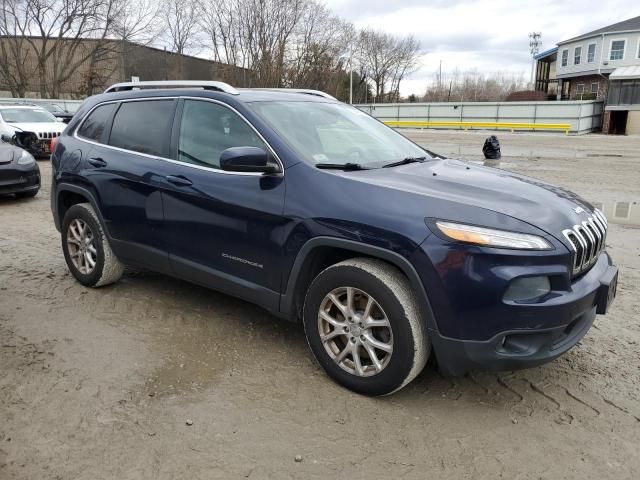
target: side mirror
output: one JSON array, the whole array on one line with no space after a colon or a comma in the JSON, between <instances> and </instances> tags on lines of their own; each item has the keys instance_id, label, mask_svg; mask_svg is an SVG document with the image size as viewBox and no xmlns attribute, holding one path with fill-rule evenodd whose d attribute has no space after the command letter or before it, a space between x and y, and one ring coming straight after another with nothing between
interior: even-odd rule
<instances>
[{"instance_id":1,"label":"side mirror","mask_svg":"<svg viewBox=\"0 0 640 480\"><path fill-rule=\"evenodd\" d=\"M275 173L279 170L273 163L269 163L269 155L263 149L255 147L232 147L223 151L220 156L220 165L223 171L238 172L271 173Z\"/></svg>"}]
</instances>

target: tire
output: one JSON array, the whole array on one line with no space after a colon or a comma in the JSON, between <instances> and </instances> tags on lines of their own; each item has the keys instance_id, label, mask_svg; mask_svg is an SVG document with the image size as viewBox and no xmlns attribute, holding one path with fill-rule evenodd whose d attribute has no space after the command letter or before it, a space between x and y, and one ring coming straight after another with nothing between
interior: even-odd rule
<instances>
[{"instance_id":1,"label":"tire","mask_svg":"<svg viewBox=\"0 0 640 480\"><path fill-rule=\"evenodd\" d=\"M15 196L20 199L28 198L32 198L36 196L39 191L39 189L35 189L37 190L33 190L22 192L16 193Z\"/></svg>"},{"instance_id":2,"label":"tire","mask_svg":"<svg viewBox=\"0 0 640 480\"><path fill-rule=\"evenodd\" d=\"M67 211L62 222L61 237L63 253L69 270L80 283L88 287L101 287L115 282L121 277L125 267L118 259L112 251L101 224L91 204L87 203L72 205ZM91 260L87 259L88 254ZM85 247L80 246L84 243Z\"/></svg>"},{"instance_id":3,"label":"tire","mask_svg":"<svg viewBox=\"0 0 640 480\"><path fill-rule=\"evenodd\" d=\"M361 394L377 396L390 394L404 387L422 371L430 354L430 343L409 281L397 268L383 261L369 258L355 258L338 263L322 271L312 282L306 295L303 313L304 330L310 347L315 357L329 376L342 386ZM344 352L347 347L352 350L345 356ZM369 315L364 315L370 303ZM373 347L373 356L368 353Z\"/></svg>"}]
</instances>

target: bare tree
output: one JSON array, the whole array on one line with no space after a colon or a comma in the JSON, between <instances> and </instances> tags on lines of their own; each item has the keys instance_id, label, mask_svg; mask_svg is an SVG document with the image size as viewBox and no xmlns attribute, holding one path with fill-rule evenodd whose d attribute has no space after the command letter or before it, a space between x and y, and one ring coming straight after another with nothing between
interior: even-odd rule
<instances>
[{"instance_id":1,"label":"bare tree","mask_svg":"<svg viewBox=\"0 0 640 480\"><path fill-rule=\"evenodd\" d=\"M201 24L210 41L214 60L242 67L243 77L240 83L268 87L292 86L333 90L337 89L344 70L349 35L353 35L353 27L331 13L329 9L315 0L205 0Z\"/></svg>"},{"instance_id":2,"label":"bare tree","mask_svg":"<svg viewBox=\"0 0 640 480\"><path fill-rule=\"evenodd\" d=\"M201 50L201 45L198 38L201 32L199 18L201 10L200 3L196 0L166 0L165 7L164 26L166 30L167 39L170 44L172 51L180 54L184 54L188 52L195 54Z\"/></svg>"},{"instance_id":3,"label":"bare tree","mask_svg":"<svg viewBox=\"0 0 640 480\"><path fill-rule=\"evenodd\" d=\"M376 101L395 100L399 99L399 90L401 81L417 67L420 50L420 44L413 36L399 37L386 33L369 29L360 32L359 43L359 61L362 75L371 79L374 84Z\"/></svg>"},{"instance_id":4,"label":"bare tree","mask_svg":"<svg viewBox=\"0 0 640 480\"><path fill-rule=\"evenodd\" d=\"M303 12L294 33L291 47L288 54L286 76L284 82L287 86L318 89L334 93L338 88L344 71L349 63L349 48L353 33L353 27L331 13L325 5L314 2L308 2L304 7Z\"/></svg>"},{"instance_id":5,"label":"bare tree","mask_svg":"<svg viewBox=\"0 0 640 480\"><path fill-rule=\"evenodd\" d=\"M450 74L445 74L441 82L438 74L434 74L434 78L428 87L423 99L430 102L465 101L503 101L510 93L524 89L527 85L523 73L517 74L504 73L500 72L486 74L482 74L475 70L461 72L457 69Z\"/></svg>"},{"instance_id":6,"label":"bare tree","mask_svg":"<svg viewBox=\"0 0 640 480\"><path fill-rule=\"evenodd\" d=\"M15 97L24 97L28 87L30 79L34 73L33 67L30 63L26 54L28 48L25 37L16 34L23 31L27 22L25 9L18 0L1 0L2 10L0 18L0 51L0 78L6 89Z\"/></svg>"},{"instance_id":7,"label":"bare tree","mask_svg":"<svg viewBox=\"0 0 640 480\"><path fill-rule=\"evenodd\" d=\"M285 86L320 89L348 99L350 70L354 70L355 91L366 99L369 95L369 81L373 83L378 101L399 97L400 82L416 67L419 50L419 43L411 36L402 38L368 30L358 33L353 26L335 15L319 0L29 0L0 0L3 6L0 27L0 80L15 95L24 95L34 85L33 78L38 78L37 88L41 96L58 96L64 83L76 82L73 88L76 94L89 95L100 89L114 76L124 78L131 61L131 42L146 45L162 40L170 45L172 51L183 54L210 50L213 59L220 63L213 74L243 86L281 87Z\"/></svg>"},{"instance_id":8,"label":"bare tree","mask_svg":"<svg viewBox=\"0 0 640 480\"><path fill-rule=\"evenodd\" d=\"M103 20L111 27L103 30L102 38L94 45L84 79L84 87L80 93L84 95L91 95L104 88L108 80L120 69L119 77L124 80L129 53L130 41L142 45L150 45L158 39L162 30L160 19L161 4L153 0L113 0L112 18Z\"/></svg>"},{"instance_id":9,"label":"bare tree","mask_svg":"<svg viewBox=\"0 0 640 480\"><path fill-rule=\"evenodd\" d=\"M3 5L2 33L7 37L1 39L5 50L11 57L8 62L18 79L16 91L18 95L24 94L22 78L25 74L38 78L38 90L42 97L56 97L60 91L61 84L69 80L81 65L91 58L95 49L106 37L112 22L115 0L7 0ZM28 85L32 83L29 77ZM91 43L85 40L92 39Z\"/></svg>"}]
</instances>

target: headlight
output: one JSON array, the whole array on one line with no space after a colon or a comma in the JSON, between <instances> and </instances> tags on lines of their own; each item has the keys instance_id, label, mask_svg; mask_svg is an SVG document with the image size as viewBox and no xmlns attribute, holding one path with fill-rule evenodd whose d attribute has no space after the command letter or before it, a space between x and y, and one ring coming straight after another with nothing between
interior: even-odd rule
<instances>
[{"instance_id":1,"label":"headlight","mask_svg":"<svg viewBox=\"0 0 640 480\"><path fill-rule=\"evenodd\" d=\"M36 162L34 158L31 154L24 150L23 150L21 155L18 159L17 163L21 165L29 165Z\"/></svg>"},{"instance_id":2,"label":"headlight","mask_svg":"<svg viewBox=\"0 0 640 480\"><path fill-rule=\"evenodd\" d=\"M442 221L437 221L436 224L440 231L447 237L453 240L461 242L484 246L503 248L531 250L549 250L553 249L552 245L542 237L534 235L500 230Z\"/></svg>"}]
</instances>

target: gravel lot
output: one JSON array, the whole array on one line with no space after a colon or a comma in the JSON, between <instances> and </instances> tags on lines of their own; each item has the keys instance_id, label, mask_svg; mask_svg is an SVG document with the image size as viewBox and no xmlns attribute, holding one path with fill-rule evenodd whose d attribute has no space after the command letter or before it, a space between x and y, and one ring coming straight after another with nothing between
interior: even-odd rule
<instances>
[{"instance_id":1,"label":"gravel lot","mask_svg":"<svg viewBox=\"0 0 640 480\"><path fill-rule=\"evenodd\" d=\"M640 468L640 305L640 228L611 224L608 246L621 271L618 297L609 315L600 318L579 346L552 364L530 370L497 374L482 372L451 380L442 378L431 365L406 389L388 398L372 399L355 395L331 382L312 360L301 327L276 319L250 304L179 281L151 273L128 274L119 284L96 290L85 289L68 274L49 209L50 165L41 160L44 187L34 200L0 199L0 479L96 479L377 478L637 479ZM640 137L579 137L500 133L504 158L499 166L563 185L608 208L615 201L631 202L636 214L640 208ZM405 131L412 138L438 152L480 161L484 132Z\"/></svg>"}]
</instances>

